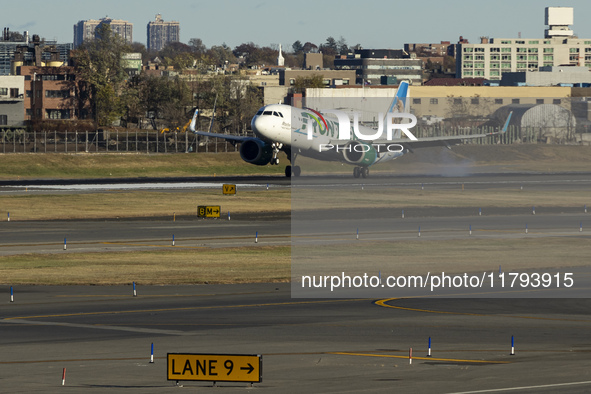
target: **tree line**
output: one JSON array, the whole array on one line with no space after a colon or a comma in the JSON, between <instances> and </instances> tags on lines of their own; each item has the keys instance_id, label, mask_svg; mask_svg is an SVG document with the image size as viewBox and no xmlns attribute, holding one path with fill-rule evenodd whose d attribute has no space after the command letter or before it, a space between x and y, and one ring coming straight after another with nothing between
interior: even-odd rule
<instances>
[{"instance_id":1,"label":"tree line","mask_svg":"<svg viewBox=\"0 0 591 394\"><path fill-rule=\"evenodd\" d=\"M89 108L98 127L111 125L119 119L124 126L140 126L148 118L155 129L165 126L170 130L179 129L187 122L195 108L209 110L205 118L201 119L200 129L209 128L211 117L215 116L214 130L218 132L245 133L253 113L263 105L262 91L257 87L252 86L240 72L220 72L214 73L210 71L226 70L227 66L238 64L240 69L275 65L278 53L278 46L261 47L251 42L239 45L232 49L225 44L217 45L207 48L199 38L192 38L188 44L178 42L168 43L160 52L149 52L142 43L128 44L118 35L113 32L107 23L97 27L97 39L85 42L72 52L71 59L77 75L76 88L80 114L84 106ZM326 56L332 57L350 50L344 38L337 40L329 36L326 42L318 45L296 41L283 52L286 67L302 67L305 52L321 52ZM159 65L177 70L189 69L188 75L168 74L155 76L144 72L130 77L126 72L122 58L125 53L141 53L143 65L150 61L157 61ZM308 85L311 81L299 81Z\"/></svg>"}]
</instances>

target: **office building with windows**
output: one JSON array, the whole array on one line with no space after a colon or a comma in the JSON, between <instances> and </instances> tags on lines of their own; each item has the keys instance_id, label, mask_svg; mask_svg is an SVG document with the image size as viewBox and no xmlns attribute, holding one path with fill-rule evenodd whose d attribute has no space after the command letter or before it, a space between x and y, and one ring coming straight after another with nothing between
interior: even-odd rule
<instances>
[{"instance_id":1,"label":"office building with windows","mask_svg":"<svg viewBox=\"0 0 591 394\"><path fill-rule=\"evenodd\" d=\"M380 49L363 49L349 55L337 56L334 61L334 66L336 70L355 70L356 74L356 84L363 85L367 84L372 85L386 85L397 84L399 81L406 80L419 85L422 83L422 61L414 56L407 54L403 50Z\"/></svg>"},{"instance_id":2,"label":"office building with windows","mask_svg":"<svg viewBox=\"0 0 591 394\"><path fill-rule=\"evenodd\" d=\"M569 26L573 24L573 7L546 7L546 23L549 27L545 32L545 37L532 39L516 38L496 38L490 39L482 36L480 44L456 43L456 78L485 78L491 80L501 80L503 73L515 72L538 71L540 67L575 66L582 66L591 68L591 39L580 39L575 36Z\"/></svg>"},{"instance_id":3,"label":"office building with windows","mask_svg":"<svg viewBox=\"0 0 591 394\"><path fill-rule=\"evenodd\" d=\"M20 76L0 76L0 126L22 126L24 122L24 77Z\"/></svg>"}]
</instances>

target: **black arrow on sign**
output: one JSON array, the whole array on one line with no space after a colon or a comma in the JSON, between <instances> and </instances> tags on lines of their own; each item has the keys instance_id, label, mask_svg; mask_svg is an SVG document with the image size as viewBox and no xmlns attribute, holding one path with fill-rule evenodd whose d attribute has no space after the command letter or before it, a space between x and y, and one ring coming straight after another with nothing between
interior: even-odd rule
<instances>
[{"instance_id":1,"label":"black arrow on sign","mask_svg":"<svg viewBox=\"0 0 591 394\"><path fill-rule=\"evenodd\" d=\"M239 369L244 370L248 370L247 374L253 373L251 372L255 369L254 368L250 363L248 363L248 367L242 367Z\"/></svg>"}]
</instances>

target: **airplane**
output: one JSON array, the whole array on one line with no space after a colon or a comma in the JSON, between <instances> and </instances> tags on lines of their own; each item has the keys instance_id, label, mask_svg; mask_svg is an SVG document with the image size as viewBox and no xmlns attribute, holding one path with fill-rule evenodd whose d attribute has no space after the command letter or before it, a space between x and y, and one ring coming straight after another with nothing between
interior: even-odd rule
<instances>
[{"instance_id":1,"label":"airplane","mask_svg":"<svg viewBox=\"0 0 591 394\"><path fill-rule=\"evenodd\" d=\"M369 166L395 159L418 148L438 146L448 146L459 144L468 139L481 138L504 133L507 129L512 112L508 117L502 130L492 133L458 136L432 137L416 139L403 138L401 129L395 129L390 139L369 141L354 138L345 140L335 138L340 132L338 119L308 108L300 108L284 104L271 104L260 108L252 119L251 126L255 137L229 135L195 130L197 108L189 126L190 131L200 136L222 138L234 144L240 143L240 156L245 162L256 165L279 165L278 153L282 151L286 153L291 165L285 167L285 177L300 176L301 168L294 163L299 155L325 161L336 161L354 165L353 176L367 178L369 174ZM398 113L403 118L408 107L409 82L402 81L399 86L387 113L393 118ZM357 130L365 136L376 135L375 129L359 125Z\"/></svg>"}]
</instances>

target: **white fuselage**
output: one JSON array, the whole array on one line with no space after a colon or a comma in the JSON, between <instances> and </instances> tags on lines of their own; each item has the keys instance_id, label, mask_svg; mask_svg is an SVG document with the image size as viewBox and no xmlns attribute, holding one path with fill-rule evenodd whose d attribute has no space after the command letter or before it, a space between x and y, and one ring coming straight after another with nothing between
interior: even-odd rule
<instances>
[{"instance_id":1,"label":"white fuselage","mask_svg":"<svg viewBox=\"0 0 591 394\"><path fill-rule=\"evenodd\" d=\"M322 121L311 111L282 104L275 104L262 107L253 118L251 124L253 131L257 137L272 143L279 143L294 153L321 160L348 162L339 150L323 151L322 147L337 140L339 135L339 125L336 118L324 116ZM367 166L394 159L401 156L404 152L400 151L393 152L383 149L378 151L374 161L366 164ZM375 130L359 125L359 130L366 135L374 134ZM342 140L342 146L350 141ZM311 138L307 138L311 128Z\"/></svg>"}]
</instances>

